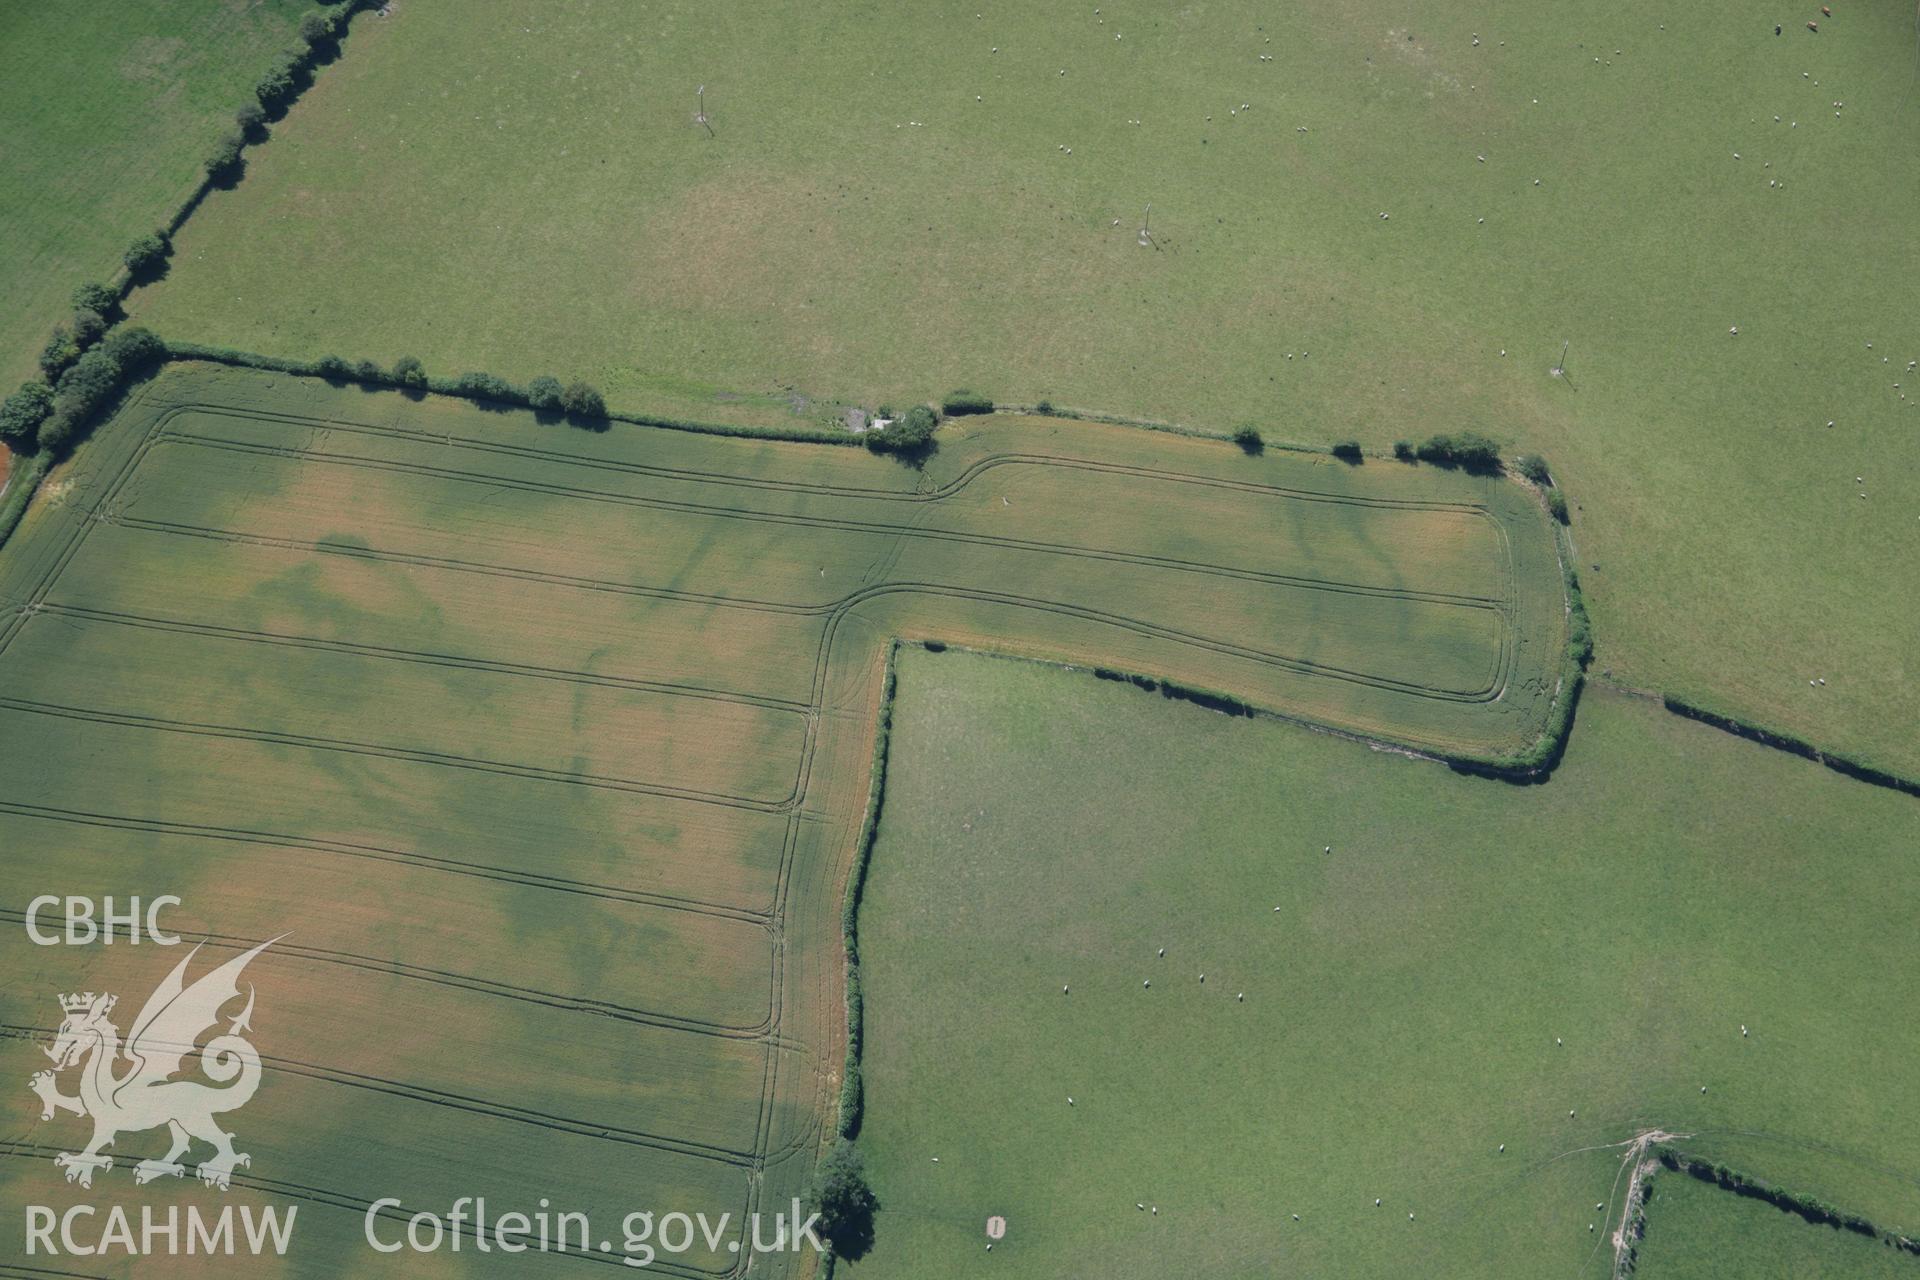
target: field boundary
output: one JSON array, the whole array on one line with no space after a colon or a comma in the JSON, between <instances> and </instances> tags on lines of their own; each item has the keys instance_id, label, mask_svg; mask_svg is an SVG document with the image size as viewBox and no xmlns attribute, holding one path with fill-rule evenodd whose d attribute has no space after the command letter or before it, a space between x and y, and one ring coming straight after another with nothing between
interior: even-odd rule
<instances>
[{"instance_id":1,"label":"field boundary","mask_svg":"<svg viewBox=\"0 0 1920 1280\"><path fill-rule=\"evenodd\" d=\"M20 521L50 466L45 454L37 454L27 458L16 458L5 489L0 495L0 548L4 547L11 534Z\"/></svg>"},{"instance_id":2,"label":"field boundary","mask_svg":"<svg viewBox=\"0 0 1920 1280\"><path fill-rule=\"evenodd\" d=\"M845 1009L847 1041L835 1127L838 1136L850 1140L857 1136L864 1111L864 1088L861 1061L864 1039L862 991L859 978L858 918L871 852L877 837L884 797L893 708L897 687L897 655L903 641L896 636L887 645L867 804L848 873L841 920L845 970Z\"/></svg>"},{"instance_id":3,"label":"field boundary","mask_svg":"<svg viewBox=\"0 0 1920 1280\"><path fill-rule=\"evenodd\" d=\"M1561 756L1572 721L1572 705L1577 697L1579 668L1582 660L1569 651L1569 658L1564 660L1546 715L1546 727L1533 745L1514 754L1480 756L1410 739L1394 744L1440 760L1463 771L1483 773L1515 780L1535 780L1546 775ZM1322 675L1423 696L1438 696L1454 701L1488 701L1503 692L1503 671L1496 671L1488 689L1444 691L1408 688L1390 680L1384 681L1315 664L1300 665L1286 660L1284 656L1204 643L1198 638L1153 627L1153 633L1184 643L1202 643L1204 647L1234 652L1257 661L1284 666L1301 674ZM396 387L384 378L373 384L333 369L324 374L316 372L310 362L288 361L236 352L225 352L211 363L231 364L318 377L332 385L373 385L385 390L401 390L403 394L419 394L413 389ZM1407 503L1391 500L1362 500L1310 491L1300 491L1225 479L1208 479L1201 482L1235 488L1254 488L1287 496L1324 501L1360 502L1368 506L1434 508L1434 502ZM947 489L964 485L979 471L1000 461L1066 462L1036 455L986 460L962 473ZM164 353L158 364L196 360L208 349L189 344L175 349L160 343ZM1568 600L1562 601L1570 616L1585 617L1579 609L1564 555L1555 543ZM1190 699L1223 706L1230 698L1196 686L1185 690ZM152 364L121 370L122 391L150 374ZM1472 604L1497 610L1510 628L1513 620L1506 615L1512 599L1501 600L1473 598ZM28 485L23 483L18 494L11 495L2 514L24 506L28 498ZM484 395L476 395L471 387L453 386L446 392L456 398L485 401ZM1347 590L1339 584L1303 580L1288 584L1319 589ZM1473 510L1484 517L1491 515L1481 503L1457 504L1439 504L1452 509ZM1143 627L1127 619L1101 616L1093 620L1112 622L1140 632ZM1139 473L1141 469L1117 466L1109 468L1081 462L1071 463L1095 469ZM855 437L834 435L825 439L841 446L858 442ZM106 410L119 396L109 394L101 396L97 412ZM805 440L819 433L784 433L785 438ZM1047 545L1033 548L1073 553L1076 549ZM1300 722L1327 728L1310 717L1288 716ZM1202 567L1175 562L1162 562L1161 567L1190 568ZM34 459L45 469L52 454L44 454ZM218 531L172 530L179 532L199 532L206 536L220 536ZM1503 660L1510 657L1509 638L1503 640ZM1496 519L1492 522L1505 542L1505 527ZM914 589L915 584L896 584L886 590ZM1463 598L1447 598L1439 603L1456 604L1469 602ZM839 602L842 607L858 602L852 598ZM485 568L447 564L448 568ZM738 435L745 433L731 428L725 434ZM815 612L831 613L832 605ZM1034 604L1009 598L1007 602ZM346 554L345 548L327 548ZM9 531L0 524L0 535ZM38 478L27 474L27 481ZM974 595L983 599L989 595Z\"/></svg>"},{"instance_id":4,"label":"field boundary","mask_svg":"<svg viewBox=\"0 0 1920 1280\"><path fill-rule=\"evenodd\" d=\"M523 398L489 396L466 387L457 378L428 377L423 386L414 389L386 375L367 377L355 366L343 371L322 366L327 357L311 360L271 356L227 347L188 342L168 342L169 360L192 360L320 378L334 385L356 385L376 389L424 392L539 413ZM630 412L607 408L582 424L591 431L615 422L709 435L858 447L863 441L857 434L814 428L738 425ZM511 391L523 393L522 389L506 384Z\"/></svg>"},{"instance_id":5,"label":"field boundary","mask_svg":"<svg viewBox=\"0 0 1920 1280\"><path fill-rule=\"evenodd\" d=\"M379 0L344 0L332 21L327 40L334 48L326 55L296 34L294 39L300 43L282 56L289 59L298 58L300 75L305 77L305 83L298 83L269 110L277 122L312 88L318 70L340 59L353 20L361 11L375 7ZM237 181L226 169L205 172L162 224L169 239L179 231L212 191L237 185ZM108 280L123 302L136 284L133 271L123 266ZM239 163L246 151L263 145L272 138L264 128L257 137L240 134L242 145L235 153L235 163Z\"/></svg>"},{"instance_id":6,"label":"field boundary","mask_svg":"<svg viewBox=\"0 0 1920 1280\"><path fill-rule=\"evenodd\" d=\"M1659 1173L1683 1173L1738 1196L1761 1200L1812 1225L1847 1231L1920 1259L1920 1236L1903 1230L1881 1227L1863 1216L1839 1209L1814 1197L1790 1191L1742 1173L1727 1166L1688 1154L1669 1144L1653 1145L1645 1176L1638 1176L1629 1195L1622 1224L1616 1237L1616 1261L1612 1280L1624 1280L1634 1272L1648 1217L1650 1193Z\"/></svg>"},{"instance_id":7,"label":"field boundary","mask_svg":"<svg viewBox=\"0 0 1920 1280\"><path fill-rule=\"evenodd\" d=\"M1032 416L1074 421L1086 421L1130 427L1190 438L1234 442L1231 433L1160 419L1144 418L1095 409L1054 405L1043 400L1032 404L995 402L992 413L1019 416ZM1288 440L1266 440L1262 437L1261 448L1321 456L1333 456L1333 447Z\"/></svg>"},{"instance_id":8,"label":"field boundary","mask_svg":"<svg viewBox=\"0 0 1920 1280\"><path fill-rule=\"evenodd\" d=\"M1660 694L1662 704L1669 712L1705 724L1750 741L1810 760L1858 781L1920 798L1920 781L1884 769L1853 756L1827 750L1795 735L1757 725L1736 715L1715 709L1694 696L1674 693Z\"/></svg>"}]
</instances>

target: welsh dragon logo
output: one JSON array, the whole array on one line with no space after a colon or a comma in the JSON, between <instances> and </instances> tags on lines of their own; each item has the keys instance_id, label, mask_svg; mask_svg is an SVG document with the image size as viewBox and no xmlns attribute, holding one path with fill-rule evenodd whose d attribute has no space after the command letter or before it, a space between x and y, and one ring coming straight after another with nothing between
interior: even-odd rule
<instances>
[{"instance_id":1,"label":"welsh dragon logo","mask_svg":"<svg viewBox=\"0 0 1920 1280\"><path fill-rule=\"evenodd\" d=\"M261 1076L260 1056L242 1032L249 1031L255 996L249 983L246 1005L225 1030L199 1048L200 1070L220 1088L192 1079L173 1079L201 1035L219 1024L221 1008L240 996L239 975L274 939L256 946L187 985L184 976L197 946L170 973L145 1002L124 1043L110 1018L118 997L90 992L59 997L64 1017L52 1046L43 1050L56 1065L31 1077L30 1088L41 1099L43 1121L63 1111L92 1118L93 1136L83 1151L58 1154L54 1159L69 1181L90 1188L95 1171L113 1167L113 1157L101 1153L122 1135L166 1126L172 1146L163 1158L140 1160L134 1167L135 1183L143 1184L163 1175L182 1176L187 1168L180 1160L196 1138L216 1150L196 1167L200 1181L225 1191L236 1168L250 1165L250 1156L234 1150L233 1135L223 1130L214 1117L240 1108L253 1097ZM57 1074L78 1067L78 1095L60 1093Z\"/></svg>"}]
</instances>

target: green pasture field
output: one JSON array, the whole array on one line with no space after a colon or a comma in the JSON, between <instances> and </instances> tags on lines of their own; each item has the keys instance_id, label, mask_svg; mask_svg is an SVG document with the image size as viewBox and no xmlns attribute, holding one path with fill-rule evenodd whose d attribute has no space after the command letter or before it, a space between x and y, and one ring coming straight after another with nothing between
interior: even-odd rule
<instances>
[{"instance_id":1,"label":"green pasture field","mask_svg":"<svg viewBox=\"0 0 1920 1280\"><path fill-rule=\"evenodd\" d=\"M1543 786L1497 784L1270 721L1238 720L1039 664L909 649L900 654L883 812L860 913L867 1103L862 1138L881 1208L875 1249L850 1275L1165 1276L1169 1265L1207 1275L1608 1277L1623 1197L1622 1145L1649 1128L1689 1135L1682 1147L1896 1228L1920 1226L1920 1132L1911 1103L1920 1030L1887 1001L1920 982L1909 907L1920 887L1920 813L1910 800L1601 689L1586 695L1565 760ZM1649 1229L1649 1276L1663 1237L1697 1230L1663 1221L1664 1194L1684 1179L1662 1174ZM1729 1194L1726 1219L1701 1205L1696 1228L1723 1242L1746 1211ZM1008 1232L988 1258L984 1222L1002 1214Z\"/></svg>"},{"instance_id":2,"label":"green pasture field","mask_svg":"<svg viewBox=\"0 0 1920 1280\"><path fill-rule=\"evenodd\" d=\"M0 906L11 994L0 998L0 1070L25 1081L58 1019L55 989L115 991L130 1012L176 958L147 948L37 949L16 925L34 893L179 895L174 927L219 955L286 933L251 969L267 1083L235 1122L254 1163L235 1183L251 1198L298 1199L325 1239L352 1242L354 1214L382 1195L434 1212L481 1193L500 1210L542 1195L610 1226L632 1209L772 1212L800 1190L837 1097L844 1052L841 891L866 804L887 652L902 634L1168 678L1372 738L1487 758L1524 753L1546 730L1565 641L1555 544L1532 490L1506 480L1276 451L1254 458L1226 443L1127 428L997 416L953 426L923 470L857 449L619 427L597 433L465 403L210 365L175 364L142 386L73 462L51 473L0 566L0 832L20 899ZM0 1198L101 1193L60 1183L50 1158L77 1140L63 1118L9 1132ZM655 1264L671 1273L729 1271L725 1249ZM135 1196L126 1167L152 1139L129 1137L104 1180ZM354 1274L405 1264L359 1252ZM344 1259L326 1251L299 1263L326 1274Z\"/></svg>"},{"instance_id":3,"label":"green pasture field","mask_svg":"<svg viewBox=\"0 0 1920 1280\"><path fill-rule=\"evenodd\" d=\"M182 235L173 277L136 299L135 314L169 336L303 357L420 355L435 371L590 377L619 405L762 421L975 386L1003 400L1056 402L1322 443L1350 435L1381 451L1397 438L1471 427L1549 457L1573 498L1582 572L1595 606L1603 663L1628 684L1707 695L1746 716L1911 774L1920 771L1913 599L1920 595L1920 372L1912 284L1920 275L1920 170L1901 162L1920 116L1913 6L1841 4L1819 29L1733 1L1456 5L1430 13L1383 0L1347 0L1282 12L1244 0L1167 8L1130 0L1078 9L990 0L925 9L831 3L772 11L700 4L415 0L364 31L251 165L245 184L210 201ZM701 82L714 136L693 121ZM1156 248L1137 243L1148 202Z\"/></svg>"},{"instance_id":4,"label":"green pasture field","mask_svg":"<svg viewBox=\"0 0 1920 1280\"><path fill-rule=\"evenodd\" d=\"M70 294L82 282L111 280L122 268L121 254L135 238L165 224L202 178L201 162L274 54L293 40L298 16L313 6L303 0L122 0L112 4L10 4L0 8L0 134L7 138L7 180L0 188L0 345L0 385L9 393L21 379L37 375L35 359L51 329L71 312Z\"/></svg>"},{"instance_id":5,"label":"green pasture field","mask_svg":"<svg viewBox=\"0 0 1920 1280\"><path fill-rule=\"evenodd\" d=\"M1920 1273L1920 1260L1885 1245L1832 1227L1812 1225L1759 1200L1742 1198L1691 1177L1663 1173L1653 1181L1646 1234L1638 1251L1634 1275L1640 1280L1715 1280L1733 1276L1745 1280L1910 1280Z\"/></svg>"}]
</instances>

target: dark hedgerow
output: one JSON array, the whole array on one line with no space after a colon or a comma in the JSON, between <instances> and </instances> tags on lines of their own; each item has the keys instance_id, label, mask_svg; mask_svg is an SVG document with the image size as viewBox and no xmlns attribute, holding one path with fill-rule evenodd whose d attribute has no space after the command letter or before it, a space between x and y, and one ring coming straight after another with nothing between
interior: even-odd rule
<instances>
[{"instance_id":1,"label":"dark hedgerow","mask_svg":"<svg viewBox=\"0 0 1920 1280\"><path fill-rule=\"evenodd\" d=\"M127 351L126 343L116 344L110 341L83 354L61 377L54 390L52 411L40 425L38 437L40 447L57 456L75 441L97 411L116 395L129 368L121 364L119 357Z\"/></svg>"},{"instance_id":2,"label":"dark hedgerow","mask_svg":"<svg viewBox=\"0 0 1920 1280\"><path fill-rule=\"evenodd\" d=\"M1556 487L1547 492L1547 503L1549 511L1553 518L1563 525L1570 524L1570 518L1568 504L1562 491Z\"/></svg>"},{"instance_id":3,"label":"dark hedgerow","mask_svg":"<svg viewBox=\"0 0 1920 1280\"><path fill-rule=\"evenodd\" d=\"M354 368L355 377L363 383L381 383L387 380L385 375L376 362L369 359L363 359L355 363Z\"/></svg>"},{"instance_id":4,"label":"dark hedgerow","mask_svg":"<svg viewBox=\"0 0 1920 1280\"><path fill-rule=\"evenodd\" d=\"M1464 432L1457 435L1437 434L1430 436L1417 447L1416 453L1420 460L1444 467L1455 467L1472 472L1485 474L1497 471L1500 465L1498 447L1493 441L1477 433Z\"/></svg>"},{"instance_id":5,"label":"dark hedgerow","mask_svg":"<svg viewBox=\"0 0 1920 1280\"><path fill-rule=\"evenodd\" d=\"M541 375L531 380L527 387L527 400L530 407L541 412L557 412L561 409L564 389L561 383L555 378L549 375Z\"/></svg>"},{"instance_id":6,"label":"dark hedgerow","mask_svg":"<svg viewBox=\"0 0 1920 1280\"><path fill-rule=\"evenodd\" d=\"M1395 441L1393 445L1393 456L1398 460L1410 462L1416 460L1416 451L1414 445L1409 440L1401 439Z\"/></svg>"},{"instance_id":7,"label":"dark hedgerow","mask_svg":"<svg viewBox=\"0 0 1920 1280\"><path fill-rule=\"evenodd\" d=\"M1360 463L1363 459L1363 451L1358 441L1346 440L1334 444L1331 451L1334 456L1350 463Z\"/></svg>"},{"instance_id":8,"label":"dark hedgerow","mask_svg":"<svg viewBox=\"0 0 1920 1280\"><path fill-rule=\"evenodd\" d=\"M1258 429L1252 423L1244 423L1236 427L1232 435L1233 442L1249 455L1257 455L1264 451L1264 440Z\"/></svg>"},{"instance_id":9,"label":"dark hedgerow","mask_svg":"<svg viewBox=\"0 0 1920 1280\"><path fill-rule=\"evenodd\" d=\"M948 416L960 416L992 413L994 408L993 401L987 396L965 389L957 389L948 393L942 403L942 412Z\"/></svg>"},{"instance_id":10,"label":"dark hedgerow","mask_svg":"<svg viewBox=\"0 0 1920 1280\"><path fill-rule=\"evenodd\" d=\"M1590 623L1577 577L1569 568L1566 575L1566 590L1568 614L1568 631L1567 654L1579 670L1584 671L1591 663L1594 653Z\"/></svg>"},{"instance_id":11,"label":"dark hedgerow","mask_svg":"<svg viewBox=\"0 0 1920 1280\"><path fill-rule=\"evenodd\" d=\"M605 419L607 411L604 399L598 389L583 381L574 381L566 386L561 393L560 404L564 411L576 417L589 420Z\"/></svg>"},{"instance_id":12,"label":"dark hedgerow","mask_svg":"<svg viewBox=\"0 0 1920 1280\"><path fill-rule=\"evenodd\" d=\"M137 279L145 277L157 271L172 251L167 232L157 230L135 240L124 253L123 261L130 274Z\"/></svg>"},{"instance_id":13,"label":"dark hedgerow","mask_svg":"<svg viewBox=\"0 0 1920 1280\"><path fill-rule=\"evenodd\" d=\"M404 355L395 361L391 375L392 381L401 386L413 389L425 389L428 384L428 379L421 361L416 356Z\"/></svg>"},{"instance_id":14,"label":"dark hedgerow","mask_svg":"<svg viewBox=\"0 0 1920 1280\"><path fill-rule=\"evenodd\" d=\"M345 359L337 355L329 354L317 358L313 363L313 370L315 374L330 381L343 381L349 378L352 369Z\"/></svg>"},{"instance_id":15,"label":"dark hedgerow","mask_svg":"<svg viewBox=\"0 0 1920 1280\"><path fill-rule=\"evenodd\" d=\"M523 399L517 388L504 379L490 373L469 371L460 375L456 383L458 393L469 397L504 402L517 402Z\"/></svg>"}]
</instances>

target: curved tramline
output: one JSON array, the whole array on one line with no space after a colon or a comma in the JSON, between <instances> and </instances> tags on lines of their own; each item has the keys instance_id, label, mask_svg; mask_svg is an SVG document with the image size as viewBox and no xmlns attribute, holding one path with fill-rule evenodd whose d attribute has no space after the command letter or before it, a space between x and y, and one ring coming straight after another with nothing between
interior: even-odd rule
<instances>
[{"instance_id":1,"label":"curved tramline","mask_svg":"<svg viewBox=\"0 0 1920 1280\"><path fill-rule=\"evenodd\" d=\"M921 468L850 449L624 428L589 434L463 403L179 364L145 387L46 491L1 563L0 837L28 878L57 860L71 892L174 893L216 950L295 931L253 968L275 1011L252 1118L254 1167L235 1184L347 1209L395 1194L412 1210L483 1192L502 1207L541 1196L613 1223L633 1207L742 1214L798 1195L833 1112L845 1046L841 900L867 801L888 653L902 637L1103 668L1407 749L1491 765L1527 758L1548 730L1561 677L1565 609L1554 539L1530 491L1496 478L1282 453L1250 458L1213 440L1008 415L950 424ZM16 994L0 1010L0 1051L23 1070L48 1011ZM78 982L5 930L17 993ZM138 988L141 956L120 948L88 954L94 990ZM656 1262L668 1274L735 1274L747 1253L740 1244ZM16 1142L0 1179L48 1154Z\"/></svg>"}]
</instances>

